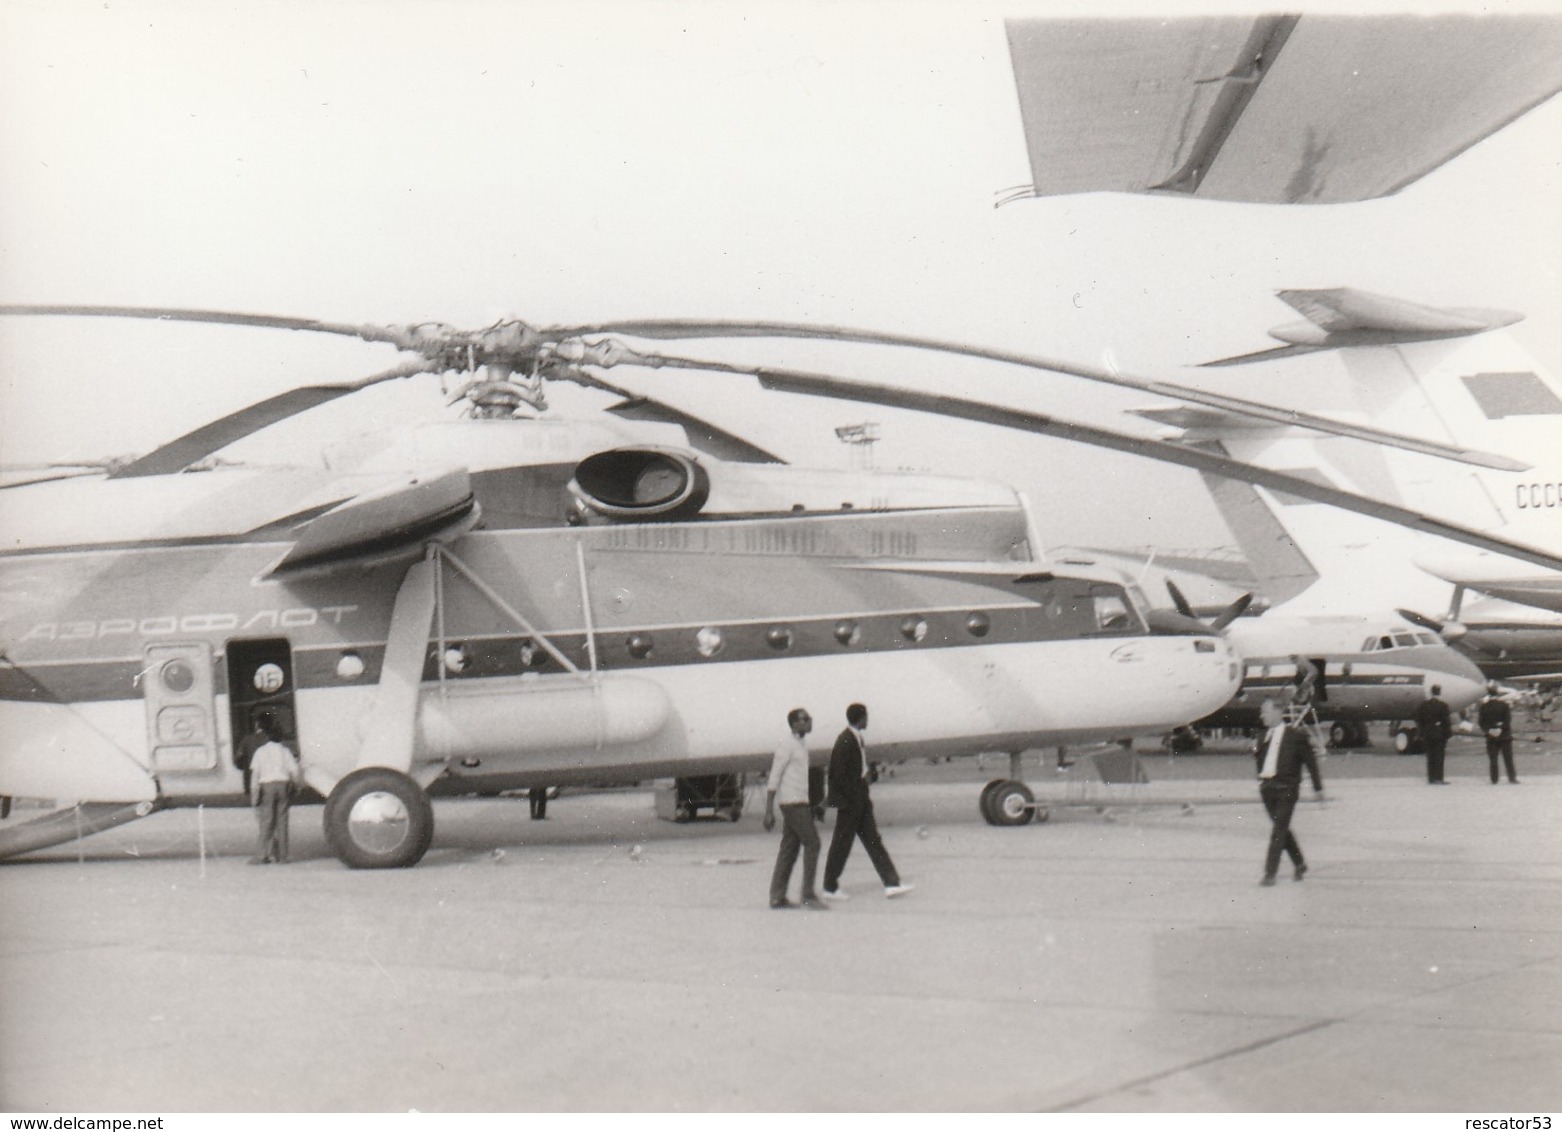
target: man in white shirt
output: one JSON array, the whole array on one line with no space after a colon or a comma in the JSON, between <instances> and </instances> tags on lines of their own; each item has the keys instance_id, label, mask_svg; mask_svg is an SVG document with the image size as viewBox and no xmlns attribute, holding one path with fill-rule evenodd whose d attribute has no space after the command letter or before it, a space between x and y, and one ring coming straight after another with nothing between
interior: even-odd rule
<instances>
[{"instance_id":1,"label":"man in white shirt","mask_svg":"<svg viewBox=\"0 0 1562 1132\"><path fill-rule=\"evenodd\" d=\"M286 863L288 859L288 813L291 791L299 779L299 767L291 749L283 743L275 724L268 721L264 726L267 740L256 750L250 767L252 804L256 807L259 826L259 842L256 856L250 859L251 864Z\"/></svg>"},{"instance_id":2,"label":"man in white shirt","mask_svg":"<svg viewBox=\"0 0 1562 1132\"><path fill-rule=\"evenodd\" d=\"M804 908L827 911L815 891L820 844L809 799L809 753L803 738L812 730L812 719L805 709L795 708L787 716L791 734L776 750L767 780L766 808L762 823L767 832L775 827L775 806L779 800L783 827L782 837L770 885L769 899L771 909L784 909L794 907L786 895L800 847L805 858L801 903Z\"/></svg>"}]
</instances>

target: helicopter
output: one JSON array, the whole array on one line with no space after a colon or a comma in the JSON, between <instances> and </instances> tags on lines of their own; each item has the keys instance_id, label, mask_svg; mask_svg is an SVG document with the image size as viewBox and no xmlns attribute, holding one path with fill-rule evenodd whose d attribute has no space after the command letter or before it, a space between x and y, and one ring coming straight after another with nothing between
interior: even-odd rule
<instances>
[{"instance_id":1,"label":"helicopter","mask_svg":"<svg viewBox=\"0 0 1562 1132\"><path fill-rule=\"evenodd\" d=\"M197 321L349 335L413 355L367 379L289 390L105 469L61 468L0 491L0 648L0 795L77 803L0 832L0 854L18 854L175 806L245 804L237 741L264 715L296 746L332 852L350 868L405 867L420 861L434 837L433 798L520 788L762 769L792 706L827 715L853 701L873 705L880 761L1081 744L1168 730L1213 712L1238 691L1241 661L1217 627L1151 605L1131 579L1111 569L1048 562L1023 497L1007 485L937 476L799 468L708 422L607 380L613 367L706 370L756 378L768 388L939 413L1124 450L1274 487L1553 567L1562 562L1543 551L1217 454L988 403L805 372L658 353L626 339L811 338L936 350L1152 388L1119 374L913 336L786 323L639 321L547 328L513 320L471 332L434 323L384 326L169 308L4 306L0 314ZM328 467L258 468L213 459L226 445L310 408L379 383L455 373L462 417L421 428L415 444ZM1035 810L1030 789L1014 774L983 789L979 808L991 824L1023 824ZM589 420L550 414L546 394L553 382L572 382L624 398Z\"/></svg>"}]
</instances>

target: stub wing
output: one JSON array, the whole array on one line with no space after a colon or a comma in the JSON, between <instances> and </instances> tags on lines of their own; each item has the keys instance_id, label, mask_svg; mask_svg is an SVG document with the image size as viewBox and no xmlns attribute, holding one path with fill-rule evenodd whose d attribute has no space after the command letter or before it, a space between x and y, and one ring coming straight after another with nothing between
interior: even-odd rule
<instances>
[{"instance_id":1,"label":"stub wing","mask_svg":"<svg viewBox=\"0 0 1562 1132\"><path fill-rule=\"evenodd\" d=\"M1306 15L1008 21L1007 30L1036 196L1099 191L1172 192L1212 199L1266 203L1333 203L1387 196L1420 178L1562 89L1562 18L1548 14L1518 16Z\"/></svg>"}]
</instances>

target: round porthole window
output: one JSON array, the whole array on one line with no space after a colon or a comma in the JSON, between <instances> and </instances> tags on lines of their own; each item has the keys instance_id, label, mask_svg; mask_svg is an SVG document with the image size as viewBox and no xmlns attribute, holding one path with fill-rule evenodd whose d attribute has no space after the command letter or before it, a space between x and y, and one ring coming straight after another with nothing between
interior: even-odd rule
<instances>
[{"instance_id":1,"label":"round porthole window","mask_svg":"<svg viewBox=\"0 0 1562 1132\"><path fill-rule=\"evenodd\" d=\"M165 662L160 669L161 682L166 690L174 693L181 694L189 692L195 684L195 671L185 660L176 659Z\"/></svg>"},{"instance_id":2,"label":"round porthole window","mask_svg":"<svg viewBox=\"0 0 1562 1132\"><path fill-rule=\"evenodd\" d=\"M766 642L775 650L782 651L790 648L793 642L793 633L788 627L777 626L769 629L766 634Z\"/></svg>"},{"instance_id":3,"label":"round porthole window","mask_svg":"<svg viewBox=\"0 0 1562 1132\"><path fill-rule=\"evenodd\" d=\"M644 659L652 653L653 643L651 637L645 634L634 634L627 639L627 647L629 654L636 659Z\"/></svg>"},{"instance_id":4,"label":"round porthole window","mask_svg":"<svg viewBox=\"0 0 1562 1132\"><path fill-rule=\"evenodd\" d=\"M265 694L271 694L281 690L285 682L285 675L281 667L274 663L265 663L258 667L253 676L253 685L259 691Z\"/></svg>"},{"instance_id":5,"label":"round porthole window","mask_svg":"<svg viewBox=\"0 0 1562 1132\"><path fill-rule=\"evenodd\" d=\"M970 614L966 620L965 625L968 632L973 636L980 638L986 636L990 630L991 624L988 614L978 611Z\"/></svg>"},{"instance_id":6,"label":"round porthole window","mask_svg":"<svg viewBox=\"0 0 1562 1132\"><path fill-rule=\"evenodd\" d=\"M724 645L724 638L722 633L719 629L707 626L700 629L696 634L696 647L701 656L708 658L712 657L721 651Z\"/></svg>"},{"instance_id":7,"label":"round porthole window","mask_svg":"<svg viewBox=\"0 0 1562 1132\"><path fill-rule=\"evenodd\" d=\"M841 645L850 646L859 643L861 639L861 628L855 620L844 619L837 622L834 628L834 636Z\"/></svg>"},{"instance_id":8,"label":"round porthole window","mask_svg":"<svg viewBox=\"0 0 1562 1132\"><path fill-rule=\"evenodd\" d=\"M920 642L925 639L928 632L928 624L925 619L917 617L908 617L902 621L900 628L901 634L908 640L914 642Z\"/></svg>"}]
</instances>

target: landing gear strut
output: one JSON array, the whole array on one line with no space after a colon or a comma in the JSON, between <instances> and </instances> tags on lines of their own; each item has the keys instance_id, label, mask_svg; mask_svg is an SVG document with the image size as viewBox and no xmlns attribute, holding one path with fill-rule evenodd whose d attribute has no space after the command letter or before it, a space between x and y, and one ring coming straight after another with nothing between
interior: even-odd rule
<instances>
[{"instance_id":1,"label":"landing gear strut","mask_svg":"<svg viewBox=\"0 0 1562 1132\"><path fill-rule=\"evenodd\" d=\"M984 787L979 798L979 810L988 824L999 826L1017 826L1027 824L1033 820L1046 821L1051 811L1044 805L1038 805L1031 790L1020 780L1022 773L1022 752L1010 752L1010 779L995 779Z\"/></svg>"},{"instance_id":2,"label":"landing gear strut","mask_svg":"<svg viewBox=\"0 0 1562 1132\"><path fill-rule=\"evenodd\" d=\"M406 774L383 767L365 767L348 774L331 791L325 805L324 824L326 838L336 856L350 868L396 868L413 866L423 857L431 842L434 825L432 806L425 791Z\"/></svg>"}]
</instances>

